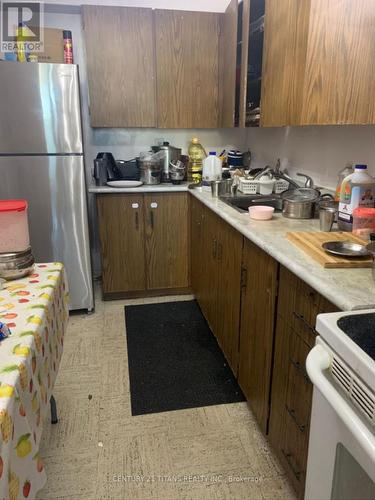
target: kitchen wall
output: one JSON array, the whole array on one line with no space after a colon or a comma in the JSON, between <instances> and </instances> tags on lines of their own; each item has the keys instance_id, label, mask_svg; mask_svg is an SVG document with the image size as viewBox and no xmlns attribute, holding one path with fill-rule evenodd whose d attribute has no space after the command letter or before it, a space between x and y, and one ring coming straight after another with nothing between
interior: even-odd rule
<instances>
[{"instance_id":1,"label":"kitchen wall","mask_svg":"<svg viewBox=\"0 0 375 500\"><path fill-rule=\"evenodd\" d=\"M337 174L345 165L347 161L351 161L368 164L370 172L375 176L375 126L370 125L362 126L318 126L271 128L248 128L246 142L253 154L253 165L262 166L268 163L273 166L278 158L287 158L289 162L289 173L303 172L313 177L317 184L330 188L336 188Z\"/></svg>"}]
</instances>

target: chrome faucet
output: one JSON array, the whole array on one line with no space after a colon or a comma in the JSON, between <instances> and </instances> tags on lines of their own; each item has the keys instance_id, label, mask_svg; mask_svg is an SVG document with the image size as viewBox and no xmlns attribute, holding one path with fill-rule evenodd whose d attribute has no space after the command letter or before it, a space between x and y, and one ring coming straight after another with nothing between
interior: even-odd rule
<instances>
[{"instance_id":1,"label":"chrome faucet","mask_svg":"<svg viewBox=\"0 0 375 500\"><path fill-rule=\"evenodd\" d=\"M275 168L273 169L268 165L257 174L254 178L254 181L262 176L268 174L272 176L277 179L281 179L286 180L289 184L289 185L294 187L295 188L300 188L300 186L287 175L282 172L280 166L280 159L278 159L276 163Z\"/></svg>"},{"instance_id":2,"label":"chrome faucet","mask_svg":"<svg viewBox=\"0 0 375 500\"><path fill-rule=\"evenodd\" d=\"M278 158L274 169L268 165L265 166L254 178L255 180L259 178L264 175L268 175L272 176L277 179L282 179L288 182L291 187L298 188L302 187L281 170L281 162ZM301 173L297 173L298 176L305 178L305 188L314 188L314 183L313 179L309 176L305 174Z\"/></svg>"}]
</instances>

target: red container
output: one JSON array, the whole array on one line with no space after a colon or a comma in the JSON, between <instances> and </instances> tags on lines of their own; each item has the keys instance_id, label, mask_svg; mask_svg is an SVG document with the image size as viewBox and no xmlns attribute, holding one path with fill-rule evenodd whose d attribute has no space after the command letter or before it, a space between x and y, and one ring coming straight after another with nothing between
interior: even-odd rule
<instances>
[{"instance_id":1,"label":"red container","mask_svg":"<svg viewBox=\"0 0 375 500\"><path fill-rule=\"evenodd\" d=\"M371 233L375 232L375 208L361 207L357 207L353 212L353 224L352 233L364 239L369 239Z\"/></svg>"},{"instance_id":2,"label":"red container","mask_svg":"<svg viewBox=\"0 0 375 500\"><path fill-rule=\"evenodd\" d=\"M28 205L26 200L0 200L0 253L15 252L25 251L30 245L27 212Z\"/></svg>"}]
</instances>

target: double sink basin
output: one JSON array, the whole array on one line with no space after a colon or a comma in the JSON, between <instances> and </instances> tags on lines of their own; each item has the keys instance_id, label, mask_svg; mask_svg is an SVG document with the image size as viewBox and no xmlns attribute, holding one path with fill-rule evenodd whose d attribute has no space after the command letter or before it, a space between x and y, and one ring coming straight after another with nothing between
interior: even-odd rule
<instances>
[{"instance_id":1,"label":"double sink basin","mask_svg":"<svg viewBox=\"0 0 375 500\"><path fill-rule=\"evenodd\" d=\"M265 206L270 206L274 207L276 212L281 212L282 210L283 201L281 195L277 194L265 195L255 194L249 195L243 194L239 195L222 195L219 199L223 201L240 212L248 212L248 208L252 206L258 205Z\"/></svg>"}]
</instances>

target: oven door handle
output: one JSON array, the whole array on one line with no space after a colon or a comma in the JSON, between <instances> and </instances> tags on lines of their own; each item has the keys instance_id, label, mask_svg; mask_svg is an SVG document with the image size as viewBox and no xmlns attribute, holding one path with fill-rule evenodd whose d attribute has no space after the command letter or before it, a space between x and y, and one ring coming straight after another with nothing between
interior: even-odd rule
<instances>
[{"instance_id":1,"label":"oven door handle","mask_svg":"<svg viewBox=\"0 0 375 500\"><path fill-rule=\"evenodd\" d=\"M339 392L330 382L325 373L331 365L331 357L322 345L317 344L307 355L306 366L307 372L312 382L325 398L335 411L347 427L353 434L361 446L372 460L375 461L375 440L374 436Z\"/></svg>"}]
</instances>

